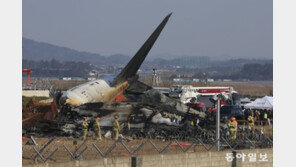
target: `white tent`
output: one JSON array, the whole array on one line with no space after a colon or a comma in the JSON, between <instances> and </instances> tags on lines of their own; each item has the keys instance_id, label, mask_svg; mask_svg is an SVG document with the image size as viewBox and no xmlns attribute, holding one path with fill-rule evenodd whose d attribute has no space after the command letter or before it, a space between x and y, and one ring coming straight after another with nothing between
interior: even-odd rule
<instances>
[{"instance_id":1,"label":"white tent","mask_svg":"<svg viewBox=\"0 0 296 167\"><path fill-rule=\"evenodd\" d=\"M268 109L273 108L273 97L269 96L264 96L266 97L256 99L256 100L250 103L244 105L244 108L253 109Z\"/></svg>"}]
</instances>

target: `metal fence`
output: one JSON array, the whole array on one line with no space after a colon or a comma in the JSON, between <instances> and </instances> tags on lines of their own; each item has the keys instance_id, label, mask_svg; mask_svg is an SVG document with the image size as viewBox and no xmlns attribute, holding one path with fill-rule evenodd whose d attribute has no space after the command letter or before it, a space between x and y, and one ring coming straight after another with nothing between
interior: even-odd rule
<instances>
[{"instance_id":1,"label":"metal fence","mask_svg":"<svg viewBox=\"0 0 296 167\"><path fill-rule=\"evenodd\" d=\"M216 141L214 137L210 138L193 138L186 140L176 139L163 140L165 139L139 139L121 138L116 141L104 138L98 141L93 139L90 137L86 140L82 140L69 137L36 138L32 137L31 138L23 139L22 156L23 164L41 163L50 162L62 162L74 160L96 159L100 158L124 156L134 156L148 154L157 154L180 153L193 152L212 151L216 151ZM231 141L226 129L225 131L222 127L221 131L220 146L220 150L233 150L259 148L272 148L273 146L272 136L262 134L262 132L257 130L253 132L240 128L237 134L237 138Z\"/></svg>"}]
</instances>

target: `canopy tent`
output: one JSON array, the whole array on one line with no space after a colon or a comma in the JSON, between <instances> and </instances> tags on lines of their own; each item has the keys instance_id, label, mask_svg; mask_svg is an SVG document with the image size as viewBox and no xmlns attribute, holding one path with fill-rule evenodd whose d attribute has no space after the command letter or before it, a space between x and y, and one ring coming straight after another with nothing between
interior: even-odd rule
<instances>
[{"instance_id":1,"label":"canopy tent","mask_svg":"<svg viewBox=\"0 0 296 167\"><path fill-rule=\"evenodd\" d=\"M244 107L244 108L251 109L268 109L273 108L273 97L270 96L266 96L262 98L258 98L254 101L250 103L245 104Z\"/></svg>"}]
</instances>

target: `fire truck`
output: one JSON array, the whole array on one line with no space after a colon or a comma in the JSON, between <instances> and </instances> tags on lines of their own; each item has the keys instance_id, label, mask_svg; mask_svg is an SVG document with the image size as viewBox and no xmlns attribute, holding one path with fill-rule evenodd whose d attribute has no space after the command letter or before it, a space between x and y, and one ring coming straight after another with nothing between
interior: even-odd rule
<instances>
[{"instance_id":1,"label":"fire truck","mask_svg":"<svg viewBox=\"0 0 296 167\"><path fill-rule=\"evenodd\" d=\"M168 94L171 97L180 99L181 103L193 105L195 103L204 103L205 107L208 108L216 108L216 103L212 100L212 97L218 94L222 93L227 96L228 96L227 100L223 101L221 101L221 106L226 105L236 105L241 106L240 102L240 98L238 92L234 91L232 87L194 87L190 85L175 85L170 87L170 90ZM200 107L202 105L196 104Z\"/></svg>"}]
</instances>

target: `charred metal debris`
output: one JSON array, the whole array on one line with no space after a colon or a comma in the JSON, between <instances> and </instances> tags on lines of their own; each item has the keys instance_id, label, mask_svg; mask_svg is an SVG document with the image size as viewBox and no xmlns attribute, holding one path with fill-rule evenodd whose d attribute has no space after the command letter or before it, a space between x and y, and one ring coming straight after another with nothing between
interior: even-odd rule
<instances>
[{"instance_id":1,"label":"charred metal debris","mask_svg":"<svg viewBox=\"0 0 296 167\"><path fill-rule=\"evenodd\" d=\"M116 114L119 118L118 120L121 127L120 135L136 138L170 138L191 136L194 137L195 128L200 128L201 132L212 127L213 120L212 122L205 113L197 111L189 107L174 99L172 99L157 91L141 85L138 86L132 86L125 91L124 95L129 98L126 102L94 103L89 103L78 106L62 105L57 105L56 107L58 111L53 119L43 119L35 120L34 126L24 129L26 135L32 134L40 136L80 136L82 119L84 116L89 124L89 132L91 135L93 130L92 125L96 117L100 117L100 123L103 136L112 129L112 122ZM57 104L59 95L57 95L54 101ZM195 124L198 119L199 121L198 127ZM191 125L193 121L194 126Z\"/></svg>"}]
</instances>

